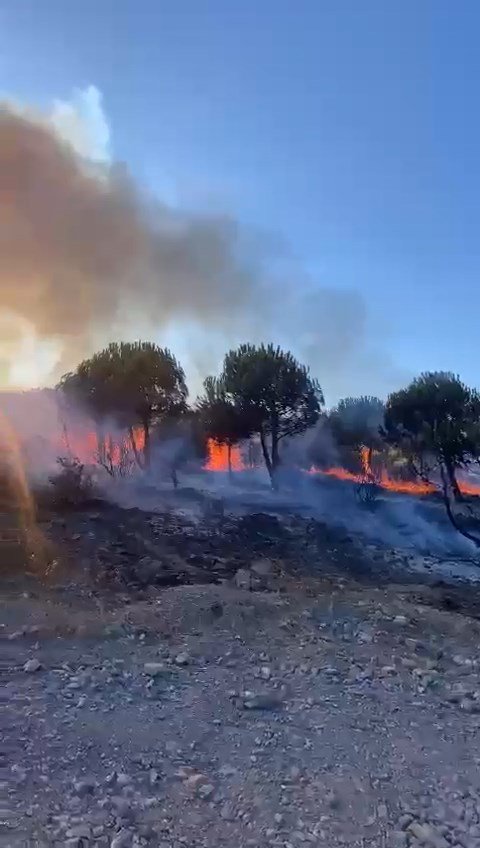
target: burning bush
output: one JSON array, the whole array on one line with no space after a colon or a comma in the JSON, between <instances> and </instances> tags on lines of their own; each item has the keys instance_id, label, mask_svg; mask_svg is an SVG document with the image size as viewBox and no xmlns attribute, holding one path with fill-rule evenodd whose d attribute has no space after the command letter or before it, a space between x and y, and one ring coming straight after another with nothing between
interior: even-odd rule
<instances>
[{"instance_id":1,"label":"burning bush","mask_svg":"<svg viewBox=\"0 0 480 848\"><path fill-rule=\"evenodd\" d=\"M55 475L50 476L49 480L53 488L53 495L55 504L59 506L77 506L85 503L94 495L94 487L91 474L85 466L77 457L58 457L57 462L60 468L59 472Z\"/></svg>"}]
</instances>

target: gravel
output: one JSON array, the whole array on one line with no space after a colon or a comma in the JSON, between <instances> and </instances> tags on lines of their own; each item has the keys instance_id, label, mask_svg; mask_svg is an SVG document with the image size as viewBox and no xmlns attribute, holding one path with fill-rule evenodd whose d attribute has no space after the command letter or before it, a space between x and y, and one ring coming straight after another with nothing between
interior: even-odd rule
<instances>
[{"instance_id":1,"label":"gravel","mask_svg":"<svg viewBox=\"0 0 480 848\"><path fill-rule=\"evenodd\" d=\"M241 848L296 848L302 846L367 848L480 848L479 624L475 617L440 608L439 595L423 587L361 585L351 580L330 577L280 583L281 564L268 558L259 570L277 582L267 589L237 588L231 575L222 585L180 586L143 593L82 593L76 585L12 592L3 608L5 708L0 715L6 762L1 816L7 829L6 844L15 848L31 845L77 848L218 848L229 842Z\"/></svg>"}]
</instances>

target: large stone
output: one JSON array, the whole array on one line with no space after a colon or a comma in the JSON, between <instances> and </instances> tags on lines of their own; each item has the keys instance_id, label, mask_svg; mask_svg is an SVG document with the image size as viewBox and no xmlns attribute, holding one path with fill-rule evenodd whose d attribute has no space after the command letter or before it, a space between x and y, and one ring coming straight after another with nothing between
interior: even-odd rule
<instances>
[{"instance_id":1,"label":"large stone","mask_svg":"<svg viewBox=\"0 0 480 848\"><path fill-rule=\"evenodd\" d=\"M265 558L261 558L253 561L250 566L251 569L257 577L265 578L271 575L273 571L273 565L270 559Z\"/></svg>"},{"instance_id":2,"label":"large stone","mask_svg":"<svg viewBox=\"0 0 480 848\"><path fill-rule=\"evenodd\" d=\"M283 701L280 695L276 692L269 692L267 693L246 693L244 698L243 705L246 710L273 710L280 709L283 705Z\"/></svg>"},{"instance_id":3,"label":"large stone","mask_svg":"<svg viewBox=\"0 0 480 848\"><path fill-rule=\"evenodd\" d=\"M250 572L246 569L240 568L236 573L234 579L235 584L237 588L245 590L250 590L252 586L252 577Z\"/></svg>"},{"instance_id":4,"label":"large stone","mask_svg":"<svg viewBox=\"0 0 480 848\"><path fill-rule=\"evenodd\" d=\"M163 675L168 671L164 663L160 662L148 662L144 664L144 672L151 677L155 677Z\"/></svg>"}]
</instances>

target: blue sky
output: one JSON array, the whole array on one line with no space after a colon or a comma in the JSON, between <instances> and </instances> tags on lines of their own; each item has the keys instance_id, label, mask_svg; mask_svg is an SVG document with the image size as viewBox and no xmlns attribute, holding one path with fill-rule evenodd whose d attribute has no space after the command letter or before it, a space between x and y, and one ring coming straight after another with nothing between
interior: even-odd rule
<instances>
[{"instance_id":1,"label":"blue sky","mask_svg":"<svg viewBox=\"0 0 480 848\"><path fill-rule=\"evenodd\" d=\"M379 340L379 356L392 359L405 376L426 369L457 370L468 383L479 384L477 342L480 266L480 122L478 108L480 6L475 2L355 0L135 0L41 0L5 0L0 6L0 86L4 94L45 107L55 98L68 99L74 89L95 85L102 92L114 158L126 161L139 181L174 202L228 209L248 223L284 236L296 258L319 285L360 292L366 302L370 333Z\"/></svg>"}]
</instances>

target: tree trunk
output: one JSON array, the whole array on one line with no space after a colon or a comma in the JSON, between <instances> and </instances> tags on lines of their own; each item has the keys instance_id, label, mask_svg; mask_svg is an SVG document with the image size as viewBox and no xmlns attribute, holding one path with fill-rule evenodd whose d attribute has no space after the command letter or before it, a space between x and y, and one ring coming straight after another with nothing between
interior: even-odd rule
<instances>
[{"instance_id":1,"label":"tree trunk","mask_svg":"<svg viewBox=\"0 0 480 848\"><path fill-rule=\"evenodd\" d=\"M174 489L178 489L178 480L177 471L175 467L171 467L171 476Z\"/></svg>"},{"instance_id":2,"label":"tree trunk","mask_svg":"<svg viewBox=\"0 0 480 848\"><path fill-rule=\"evenodd\" d=\"M228 469L228 473L230 481L232 481L233 477L232 470L232 447L231 443L227 443L227 453Z\"/></svg>"},{"instance_id":3,"label":"tree trunk","mask_svg":"<svg viewBox=\"0 0 480 848\"><path fill-rule=\"evenodd\" d=\"M473 542L476 546L480 548L480 539L462 528L453 512L450 499L449 487L451 487L451 482L449 474L442 463L440 467L442 483L442 492L444 504L446 509L447 515L454 529L467 539Z\"/></svg>"},{"instance_id":4,"label":"tree trunk","mask_svg":"<svg viewBox=\"0 0 480 848\"><path fill-rule=\"evenodd\" d=\"M278 488L278 471L280 464L279 448L278 425L277 417L273 415L271 423L271 446L272 468L272 486L276 491Z\"/></svg>"},{"instance_id":5,"label":"tree trunk","mask_svg":"<svg viewBox=\"0 0 480 848\"><path fill-rule=\"evenodd\" d=\"M272 488L274 488L274 484L272 462L268 450L264 433L261 431L260 436L261 445L265 463L269 475Z\"/></svg>"},{"instance_id":6,"label":"tree trunk","mask_svg":"<svg viewBox=\"0 0 480 848\"><path fill-rule=\"evenodd\" d=\"M367 459L369 476L373 479L372 461L373 459L373 447L369 446L371 447L368 447Z\"/></svg>"},{"instance_id":7,"label":"tree trunk","mask_svg":"<svg viewBox=\"0 0 480 848\"><path fill-rule=\"evenodd\" d=\"M147 469L150 467L151 453L150 446L150 430L148 421L144 420L143 422L144 444L144 468Z\"/></svg>"},{"instance_id":8,"label":"tree trunk","mask_svg":"<svg viewBox=\"0 0 480 848\"><path fill-rule=\"evenodd\" d=\"M129 427L128 430L129 437L133 453L136 461L139 468L143 470L145 466L144 465L142 458L138 450L135 439L135 435L132 427Z\"/></svg>"},{"instance_id":9,"label":"tree trunk","mask_svg":"<svg viewBox=\"0 0 480 848\"><path fill-rule=\"evenodd\" d=\"M457 501L463 501L463 496L460 490L455 471L455 467L451 460L445 460L445 466L448 477L449 483L451 487L454 498Z\"/></svg>"}]
</instances>

